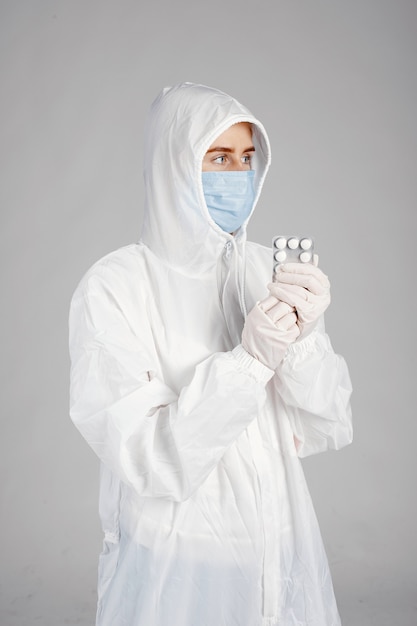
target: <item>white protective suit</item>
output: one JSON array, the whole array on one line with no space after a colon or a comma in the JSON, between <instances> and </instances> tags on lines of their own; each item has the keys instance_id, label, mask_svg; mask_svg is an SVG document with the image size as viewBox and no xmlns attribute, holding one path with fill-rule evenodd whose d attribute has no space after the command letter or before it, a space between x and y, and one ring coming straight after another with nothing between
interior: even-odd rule
<instances>
[{"instance_id":1,"label":"white protective suit","mask_svg":"<svg viewBox=\"0 0 417 626\"><path fill-rule=\"evenodd\" d=\"M70 313L71 390L71 418L101 460L100 512L105 538L99 565L98 626L336 626L340 624L326 557L299 457L345 446L351 441L350 380L344 360L333 351L322 324L304 339L292 344L276 373L255 359L240 346L244 317L257 301L266 297L271 276L271 251L265 247L246 241L246 222L233 236L222 231L210 217L204 200L201 178L201 159L215 138L236 122L251 122L256 153L253 159L258 197L270 161L268 140L264 128L245 107L226 94L204 86L185 83L162 91L153 104L146 129L145 148L146 205L141 241L110 254L90 268L74 294Z\"/></svg>"}]
</instances>

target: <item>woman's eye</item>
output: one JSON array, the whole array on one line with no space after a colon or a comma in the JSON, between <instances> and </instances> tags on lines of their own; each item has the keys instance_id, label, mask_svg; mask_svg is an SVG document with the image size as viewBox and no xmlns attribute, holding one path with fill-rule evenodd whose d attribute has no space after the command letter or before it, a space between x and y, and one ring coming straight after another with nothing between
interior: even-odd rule
<instances>
[{"instance_id":1,"label":"woman's eye","mask_svg":"<svg viewBox=\"0 0 417 626\"><path fill-rule=\"evenodd\" d=\"M219 164L224 164L226 161L226 157L223 155L216 157L213 161L214 163Z\"/></svg>"},{"instance_id":2,"label":"woman's eye","mask_svg":"<svg viewBox=\"0 0 417 626\"><path fill-rule=\"evenodd\" d=\"M242 158L242 163L250 165L251 163L251 156L249 155L244 155Z\"/></svg>"}]
</instances>

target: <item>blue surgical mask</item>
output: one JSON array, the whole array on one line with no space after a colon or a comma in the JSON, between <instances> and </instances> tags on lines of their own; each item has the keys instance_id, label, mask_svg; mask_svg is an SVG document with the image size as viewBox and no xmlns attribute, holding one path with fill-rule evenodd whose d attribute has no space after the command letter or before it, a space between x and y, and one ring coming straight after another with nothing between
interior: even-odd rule
<instances>
[{"instance_id":1,"label":"blue surgical mask","mask_svg":"<svg viewBox=\"0 0 417 626\"><path fill-rule=\"evenodd\" d=\"M232 233L238 229L245 221L249 216L252 210L255 198L254 181L254 170L246 170L242 171L228 171L222 172L216 171L202 172L202 181L204 194L208 210L215 223L225 232Z\"/></svg>"}]
</instances>

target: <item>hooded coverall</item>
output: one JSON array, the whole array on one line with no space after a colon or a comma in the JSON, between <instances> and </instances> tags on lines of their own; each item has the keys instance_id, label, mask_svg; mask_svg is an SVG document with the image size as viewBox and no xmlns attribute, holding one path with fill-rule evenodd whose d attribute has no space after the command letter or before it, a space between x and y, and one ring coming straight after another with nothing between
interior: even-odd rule
<instances>
[{"instance_id":1,"label":"hooded coverall","mask_svg":"<svg viewBox=\"0 0 417 626\"><path fill-rule=\"evenodd\" d=\"M269 141L261 123L242 105L226 94L204 86L185 83L163 90L152 105L145 132L145 199L143 231L139 242L115 251L97 262L84 276L73 297L70 316L71 388L71 419L101 460L100 510L105 542L99 563L97 626L336 626L340 624L327 559L299 458L351 443L350 380L344 359L334 353L322 321L309 336L291 344L280 366L273 372L242 349L241 337L245 316L259 299L266 298L272 263L270 249L246 241L246 222L233 236L221 230L211 219L204 200L201 178L201 161L212 141L233 124L250 121L253 129L256 205L270 161Z\"/></svg>"}]
</instances>

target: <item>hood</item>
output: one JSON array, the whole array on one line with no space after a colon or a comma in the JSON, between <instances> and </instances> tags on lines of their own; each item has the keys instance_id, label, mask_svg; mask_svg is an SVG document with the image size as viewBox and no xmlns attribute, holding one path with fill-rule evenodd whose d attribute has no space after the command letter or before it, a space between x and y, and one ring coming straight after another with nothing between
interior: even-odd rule
<instances>
[{"instance_id":1,"label":"hood","mask_svg":"<svg viewBox=\"0 0 417 626\"><path fill-rule=\"evenodd\" d=\"M152 252L171 267L192 274L205 271L214 266L226 243L234 237L236 244L246 240L246 228L249 218L233 236L221 230L210 216L204 198L201 173L202 159L208 148L217 137L233 124L241 122L252 123L255 152L252 161L252 167L255 171L255 183L256 195L252 212L257 202L270 161L269 141L262 125L247 109L233 98L219 90L187 82L163 89L152 104L145 129L144 177L145 187L144 219L141 240Z\"/></svg>"}]
</instances>

